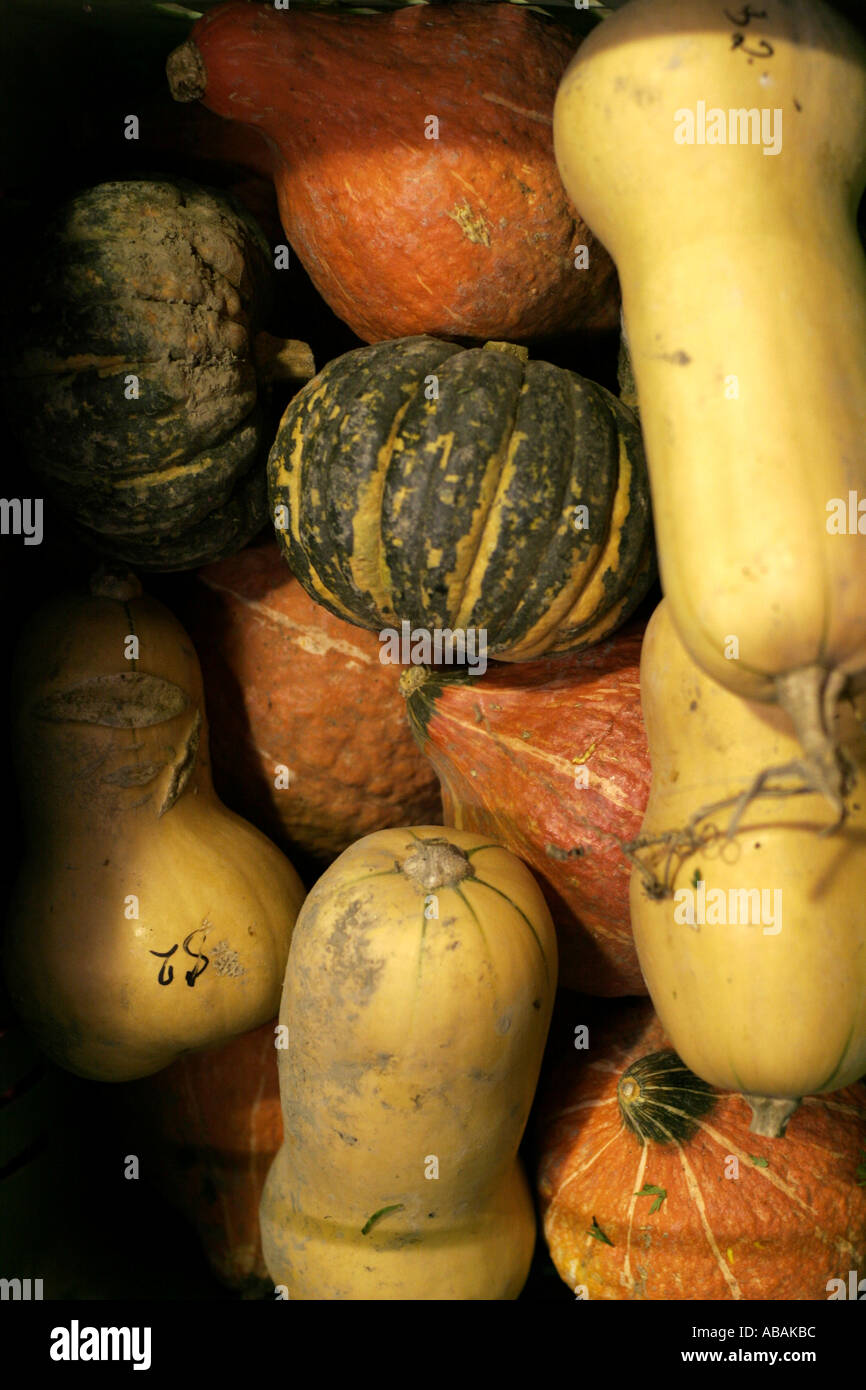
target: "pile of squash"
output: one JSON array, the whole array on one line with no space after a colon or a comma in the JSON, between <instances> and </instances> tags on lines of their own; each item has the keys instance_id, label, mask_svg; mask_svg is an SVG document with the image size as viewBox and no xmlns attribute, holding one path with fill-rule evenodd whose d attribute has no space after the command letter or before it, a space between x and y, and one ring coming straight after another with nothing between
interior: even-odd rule
<instances>
[{"instance_id":1,"label":"pile of squash","mask_svg":"<svg viewBox=\"0 0 866 1390\"><path fill-rule=\"evenodd\" d=\"M866 45L822 0L770 0L729 13L714 0L627 0L575 29L520 3L418 5L377 13L229 2L207 5L165 63L182 152L202 144L219 188L171 171L90 184L52 209L14 292L2 390L17 448L49 501L48 534L80 578L30 613L14 659L13 752L25 846L3 934L3 977L14 1014L49 1060L106 1091L153 1184L194 1221L213 1271L239 1295L297 1300L515 1300L538 1252L579 1299L846 1298L848 1271L866 1268L866 309L866 267L856 217L866 182ZM297 257L337 350L284 298L279 278Z\"/></svg>"}]
</instances>

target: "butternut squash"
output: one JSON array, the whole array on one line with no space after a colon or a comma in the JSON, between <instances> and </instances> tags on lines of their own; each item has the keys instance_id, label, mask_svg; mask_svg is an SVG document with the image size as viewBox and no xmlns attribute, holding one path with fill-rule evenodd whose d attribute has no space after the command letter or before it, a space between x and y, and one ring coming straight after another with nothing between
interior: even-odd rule
<instances>
[{"instance_id":1,"label":"butternut squash","mask_svg":"<svg viewBox=\"0 0 866 1390\"><path fill-rule=\"evenodd\" d=\"M5 974L12 1004L48 1056L81 1076L106 1081L131 1080L160 1070L184 1052L223 1042L264 1022L276 1012L292 927L303 897L302 883L288 861L265 837L218 802L211 783L201 679L197 657L184 631L164 606L143 595L134 576L99 575L88 594L72 594L36 614L18 651L14 681L14 751L29 848L15 886L5 942Z\"/></svg>"},{"instance_id":2,"label":"butternut squash","mask_svg":"<svg viewBox=\"0 0 866 1390\"><path fill-rule=\"evenodd\" d=\"M517 1153L538 1076L556 985L556 941L549 910L532 875L515 856L479 834L426 826L378 831L356 842L318 879L299 916L287 967L280 1017L287 1045L278 1051L285 1140L266 1181L261 1207L262 1246L270 1275L288 1298L308 1300L492 1300L517 1298L529 1270L535 1235L534 1207Z\"/></svg>"},{"instance_id":3,"label":"butternut squash","mask_svg":"<svg viewBox=\"0 0 866 1390\"><path fill-rule=\"evenodd\" d=\"M835 828L829 802L811 788L798 789L789 772L781 771L750 801L750 784L763 767L788 767L797 743L780 707L736 697L698 668L677 636L667 599L656 610L647 629L641 661L641 693L652 767L652 784L631 882L632 922L640 964L658 1015L676 1051L693 1072L721 1090L742 1092L753 1106L755 1132L777 1136L802 1096L844 1088L866 1072L866 706L864 695L837 703L832 734L860 775L848 820Z\"/></svg>"},{"instance_id":4,"label":"butternut squash","mask_svg":"<svg viewBox=\"0 0 866 1390\"><path fill-rule=\"evenodd\" d=\"M555 152L565 187L617 264L649 465L663 589L682 640L701 669L742 697L782 703L795 722L808 775L841 813L852 775L832 734L834 705L848 680L863 680L866 664L866 268L856 225L856 208L866 180L866 48L844 19L818 0L761 0L760 5L723 4L721 0L633 0L586 38L560 83L554 114Z\"/></svg>"}]
</instances>

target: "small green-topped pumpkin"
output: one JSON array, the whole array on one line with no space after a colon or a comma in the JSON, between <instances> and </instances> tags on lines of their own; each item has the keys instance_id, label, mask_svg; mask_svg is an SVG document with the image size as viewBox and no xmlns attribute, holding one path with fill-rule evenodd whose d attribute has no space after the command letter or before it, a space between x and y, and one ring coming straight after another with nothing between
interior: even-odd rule
<instances>
[{"instance_id":1,"label":"small green-topped pumpkin","mask_svg":"<svg viewBox=\"0 0 866 1390\"><path fill-rule=\"evenodd\" d=\"M233 199L183 179L112 181L83 191L61 207L39 240L17 295L15 355L4 363L5 394L15 438L46 487L98 551L144 568L185 569L239 549L266 522L262 383L279 376L304 381L313 373L312 359L306 344L276 340L261 331L270 306L270 248L252 217Z\"/></svg>"},{"instance_id":2,"label":"small green-topped pumpkin","mask_svg":"<svg viewBox=\"0 0 866 1390\"><path fill-rule=\"evenodd\" d=\"M757 1135L750 1129L751 1110L740 1094L715 1089L688 1069L672 1049L649 1000L616 1004L603 1019L588 1017L586 1001L562 998L562 1040L567 1020L587 1021L587 1051L569 1043L551 1072L537 1107L537 1189L545 1238L558 1273L582 1300L824 1300L843 1297L866 1269L866 1188L863 1184L866 1143L866 1088L858 1083L833 1094L805 1097L780 1139Z\"/></svg>"},{"instance_id":3,"label":"small green-topped pumpkin","mask_svg":"<svg viewBox=\"0 0 866 1390\"><path fill-rule=\"evenodd\" d=\"M487 654L506 661L590 645L618 626L644 596L654 575L649 492L639 426L632 412L602 387L560 367L529 359L527 349L499 342L472 349L420 335L351 351L327 365L289 404L269 458L269 487L274 523L291 568L310 595L336 615L374 631L407 623L423 629L484 630Z\"/></svg>"}]
</instances>

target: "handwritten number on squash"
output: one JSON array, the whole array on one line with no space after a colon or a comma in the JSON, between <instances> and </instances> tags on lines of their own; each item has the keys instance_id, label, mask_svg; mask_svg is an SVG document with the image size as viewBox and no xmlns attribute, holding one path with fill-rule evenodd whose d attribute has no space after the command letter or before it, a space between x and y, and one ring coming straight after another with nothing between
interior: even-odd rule
<instances>
[{"instance_id":1,"label":"handwritten number on squash","mask_svg":"<svg viewBox=\"0 0 866 1390\"><path fill-rule=\"evenodd\" d=\"M756 50L745 46L745 36L736 32L732 37L732 50L742 46L743 52L753 57L761 57L768 58L772 56L774 52L772 45L766 40L759 40L759 50Z\"/></svg>"},{"instance_id":2,"label":"handwritten number on squash","mask_svg":"<svg viewBox=\"0 0 866 1390\"><path fill-rule=\"evenodd\" d=\"M170 984L173 980L174 974L173 966L168 963L168 958L172 956L177 949L177 943L168 952L149 951L152 955L163 958L158 977L158 983L163 986ZM166 967L169 972L166 977Z\"/></svg>"},{"instance_id":3,"label":"handwritten number on squash","mask_svg":"<svg viewBox=\"0 0 866 1390\"><path fill-rule=\"evenodd\" d=\"M209 962L209 957L205 956L202 949L193 949L190 944L194 936L203 930L198 928L187 936L183 942L183 948L186 954L193 958L197 962L191 969L185 972L185 981L189 987L193 987L197 978L204 972ZM162 986L166 986L172 983L174 976L173 966L169 962L169 958L179 949L176 943L166 952L152 950L148 953L163 959L158 976L158 983ZM201 944L203 948L204 939Z\"/></svg>"},{"instance_id":4,"label":"handwritten number on squash","mask_svg":"<svg viewBox=\"0 0 866 1390\"><path fill-rule=\"evenodd\" d=\"M196 960L197 964L190 970L186 972L185 977L188 986L193 987L196 979L203 973L208 964L209 958L203 954L204 936L199 950L191 949L190 944L192 937L202 931L201 927L188 935L183 944L184 951Z\"/></svg>"},{"instance_id":5,"label":"handwritten number on squash","mask_svg":"<svg viewBox=\"0 0 866 1390\"><path fill-rule=\"evenodd\" d=\"M726 18L738 28L747 26L752 19L767 19L767 11L753 11L751 5L747 4L743 8L741 15L734 15L725 9L724 13Z\"/></svg>"},{"instance_id":6,"label":"handwritten number on squash","mask_svg":"<svg viewBox=\"0 0 866 1390\"><path fill-rule=\"evenodd\" d=\"M774 50L772 45L765 39L757 40L757 48L746 47L746 35L740 32L735 32L732 36L731 50L741 49L752 58L768 58L773 56ZM767 12L754 10L748 4L743 7L741 14L733 14L727 10L722 11L730 23L736 26L737 30L744 28L754 19L767 19Z\"/></svg>"}]
</instances>

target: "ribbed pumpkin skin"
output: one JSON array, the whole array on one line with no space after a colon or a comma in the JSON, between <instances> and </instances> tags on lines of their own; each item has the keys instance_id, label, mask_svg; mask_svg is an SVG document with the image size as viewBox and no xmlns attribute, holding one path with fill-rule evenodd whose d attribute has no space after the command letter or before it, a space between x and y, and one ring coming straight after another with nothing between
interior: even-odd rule
<instances>
[{"instance_id":1,"label":"ribbed pumpkin skin","mask_svg":"<svg viewBox=\"0 0 866 1390\"><path fill-rule=\"evenodd\" d=\"M419 7L384 15L334 15L228 3L209 12L193 27L190 40L206 69L206 83L187 91L220 116L246 122L266 134L280 154L274 174L285 233L324 299L361 339L370 343L422 332L455 337L532 339L584 327L613 328L619 311L615 274L605 250L589 233L563 191L553 158L552 111L557 86L574 52L575 39L539 17L506 5ZM589 247L589 268L575 268L575 247ZM426 136L430 115L439 119L438 139ZM174 92L184 99L169 67Z\"/></svg>"},{"instance_id":2,"label":"ribbed pumpkin skin","mask_svg":"<svg viewBox=\"0 0 866 1390\"><path fill-rule=\"evenodd\" d=\"M642 624L584 652L487 670L486 675L457 682L432 671L407 694L407 710L420 745L440 776L446 823L499 840L531 867L543 890L557 929L561 984L590 995L646 994L629 920L629 865L613 837L628 841L638 834L649 791L650 769L640 704L639 671ZM584 769L588 785L574 784Z\"/></svg>"},{"instance_id":3,"label":"ribbed pumpkin skin","mask_svg":"<svg viewBox=\"0 0 866 1390\"><path fill-rule=\"evenodd\" d=\"M36 259L20 320L22 330L6 392L16 435L46 486L102 552L146 568L185 568L244 544L264 524L265 492L260 468L263 426L251 340L261 321L269 277L269 249L252 219L224 196L182 180L110 182L84 191L59 210Z\"/></svg>"},{"instance_id":4,"label":"ribbed pumpkin skin","mask_svg":"<svg viewBox=\"0 0 866 1390\"><path fill-rule=\"evenodd\" d=\"M866 1268L866 1188L856 1180L866 1143L866 1088L861 1083L828 1097L808 1097L791 1119L783 1139L766 1139L749 1132L750 1110L740 1095L711 1091L711 1107L696 1117L692 1138L643 1146L622 1121L617 1096L623 1073L635 1063L641 1098L631 1103L636 1113L679 1131L684 1120L665 1106L702 1108L702 1096L672 1087L657 1059L641 1069L640 1060L670 1047L648 1002L618 1006L605 1029L591 1030L589 1052L573 1051L553 1076L538 1111L538 1185L545 1235L558 1273L573 1288L584 1285L590 1300L827 1300L829 1279L848 1281L848 1271ZM657 1193L634 1197L648 1185L664 1189L666 1196L654 1213ZM663 1105L649 1108L645 1098L667 1081L667 1087L654 1092ZM591 1234L593 1219L612 1245ZM737 1158L739 1177L725 1176L733 1171L731 1159Z\"/></svg>"},{"instance_id":5,"label":"ribbed pumpkin skin","mask_svg":"<svg viewBox=\"0 0 866 1390\"><path fill-rule=\"evenodd\" d=\"M157 1075L119 1087L117 1099L133 1142L137 1143L148 1175L196 1228L210 1266L219 1279L233 1289L252 1292L269 1280L262 1256L258 1211L264 1179L283 1138L273 1020L221 1047L183 1057Z\"/></svg>"},{"instance_id":6,"label":"ribbed pumpkin skin","mask_svg":"<svg viewBox=\"0 0 866 1390\"><path fill-rule=\"evenodd\" d=\"M443 815L436 776L411 737L398 687L400 667L380 663L375 637L336 618L312 600L289 572L276 543L271 540L200 571L182 616L200 654L206 687L215 784L228 803L282 844L298 847L318 858L333 858L361 836L397 823L435 823ZM290 769L288 787L276 786L278 764Z\"/></svg>"},{"instance_id":7,"label":"ribbed pumpkin skin","mask_svg":"<svg viewBox=\"0 0 866 1390\"><path fill-rule=\"evenodd\" d=\"M188 570L208 562L236 553L261 531L267 520L267 486L260 448L257 443L258 460L238 479L225 502L217 506L198 522L173 534L157 535L155 530L139 536L117 536L80 526L76 528L79 535L108 560L134 565L137 570L165 572ZM243 430L248 443L254 434L261 441L262 421L256 410L254 422Z\"/></svg>"},{"instance_id":8,"label":"ribbed pumpkin skin","mask_svg":"<svg viewBox=\"0 0 866 1390\"><path fill-rule=\"evenodd\" d=\"M624 621L645 593L654 574L649 497L639 429L633 415L602 387L547 363L527 361L509 344L467 350L429 337L414 337L349 352L328 365L296 395L285 413L267 464L271 509L292 570L310 595L340 617L376 631L405 622L427 629L484 629L488 655L512 661L593 644Z\"/></svg>"}]
</instances>

